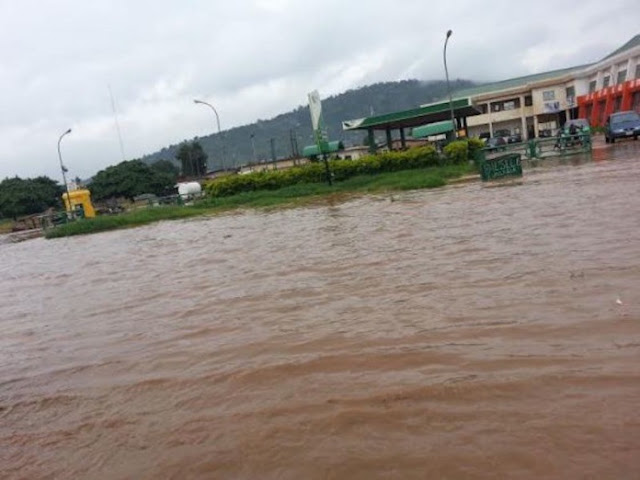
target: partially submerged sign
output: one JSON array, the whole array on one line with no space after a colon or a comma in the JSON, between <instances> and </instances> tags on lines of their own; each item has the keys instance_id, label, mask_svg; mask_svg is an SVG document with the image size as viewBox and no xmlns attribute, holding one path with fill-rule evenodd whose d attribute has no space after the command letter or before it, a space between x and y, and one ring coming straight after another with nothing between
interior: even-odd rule
<instances>
[{"instance_id":1,"label":"partially submerged sign","mask_svg":"<svg viewBox=\"0 0 640 480\"><path fill-rule=\"evenodd\" d=\"M522 175L521 155L514 153L512 154L507 154L497 157L491 159L487 159L481 162L480 167L482 180L487 181L507 177L521 177Z\"/></svg>"},{"instance_id":2,"label":"partially submerged sign","mask_svg":"<svg viewBox=\"0 0 640 480\"><path fill-rule=\"evenodd\" d=\"M322 106L320 97L318 91L316 90L308 94L310 112L312 123L312 127L314 134L314 138L319 151L322 153L327 153L328 149L328 140L325 131L325 127L322 114Z\"/></svg>"},{"instance_id":3,"label":"partially submerged sign","mask_svg":"<svg viewBox=\"0 0 640 480\"><path fill-rule=\"evenodd\" d=\"M320 97L318 91L316 90L308 94L310 113L311 114L312 126L318 152L322 154L325 166L325 170L328 184L332 185L331 173L327 157L327 153L329 153L329 144L327 136L325 132L324 123L322 115L322 107Z\"/></svg>"}]
</instances>

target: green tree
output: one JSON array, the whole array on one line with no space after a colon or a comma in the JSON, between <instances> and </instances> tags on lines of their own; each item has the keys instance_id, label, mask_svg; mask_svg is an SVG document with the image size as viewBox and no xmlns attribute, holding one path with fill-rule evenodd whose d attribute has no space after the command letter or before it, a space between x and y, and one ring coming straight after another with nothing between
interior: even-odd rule
<instances>
[{"instance_id":1,"label":"green tree","mask_svg":"<svg viewBox=\"0 0 640 480\"><path fill-rule=\"evenodd\" d=\"M180 169L170 160L161 159L151 164L151 167L155 170L159 172L169 174L176 179L180 173Z\"/></svg>"},{"instance_id":2,"label":"green tree","mask_svg":"<svg viewBox=\"0 0 640 480\"><path fill-rule=\"evenodd\" d=\"M176 159L180 162L182 174L188 177L199 177L205 174L207 170L207 161L208 157L199 142L195 141L191 142L185 142L180 146L176 155Z\"/></svg>"},{"instance_id":3,"label":"green tree","mask_svg":"<svg viewBox=\"0 0 640 480\"><path fill-rule=\"evenodd\" d=\"M63 192L63 187L53 180L45 176L42 176L31 179L22 179L17 176L13 178L7 178L0 183L0 217L11 218L15 219L20 216L40 213L51 207L61 207L62 203L61 196Z\"/></svg>"},{"instance_id":4,"label":"green tree","mask_svg":"<svg viewBox=\"0 0 640 480\"><path fill-rule=\"evenodd\" d=\"M121 197L132 199L139 194L150 193L158 195L164 195L169 193L175 184L175 179L173 175L159 171L138 160L129 160L97 172L89 186L93 199L100 200Z\"/></svg>"}]
</instances>

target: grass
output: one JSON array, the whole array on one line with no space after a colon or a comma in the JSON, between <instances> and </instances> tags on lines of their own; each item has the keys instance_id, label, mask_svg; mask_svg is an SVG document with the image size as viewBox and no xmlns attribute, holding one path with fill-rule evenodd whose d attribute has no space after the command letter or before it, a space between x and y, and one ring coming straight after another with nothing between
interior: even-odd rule
<instances>
[{"instance_id":1,"label":"grass","mask_svg":"<svg viewBox=\"0 0 640 480\"><path fill-rule=\"evenodd\" d=\"M148 224L162 220L170 220L181 219L240 208L263 208L281 205L292 206L307 204L325 196L339 194L353 195L440 187L446 185L448 180L476 172L474 167L469 165L448 166L359 176L331 185L325 184L301 184L274 190L265 190L243 193L225 197L206 198L191 206L163 206L132 211L117 215L99 216L92 219L85 219L56 227L45 232L46 238L53 238L93 233Z\"/></svg>"},{"instance_id":2,"label":"grass","mask_svg":"<svg viewBox=\"0 0 640 480\"><path fill-rule=\"evenodd\" d=\"M9 233L12 231L13 225L13 221L10 219L0 219L0 234L4 234Z\"/></svg>"},{"instance_id":3,"label":"grass","mask_svg":"<svg viewBox=\"0 0 640 480\"><path fill-rule=\"evenodd\" d=\"M148 224L162 220L170 220L181 219L204 214L210 212L211 208L199 208L192 206L183 207L177 206L164 206L160 207L132 211L116 215L104 215L89 219L83 219L51 228L45 231L45 238L54 238L93 233Z\"/></svg>"}]
</instances>

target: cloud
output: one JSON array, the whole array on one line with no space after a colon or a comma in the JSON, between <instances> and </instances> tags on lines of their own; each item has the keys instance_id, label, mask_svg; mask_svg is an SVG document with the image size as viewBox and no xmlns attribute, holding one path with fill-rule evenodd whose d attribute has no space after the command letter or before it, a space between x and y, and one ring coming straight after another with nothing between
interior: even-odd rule
<instances>
[{"instance_id":1,"label":"cloud","mask_svg":"<svg viewBox=\"0 0 640 480\"><path fill-rule=\"evenodd\" d=\"M110 85L115 99L126 158L136 158L182 140L212 133L216 129L212 113L192 102L195 97L214 103L224 129L268 118L306 103L306 93L317 88L324 97L374 82L410 78L443 79L442 50L446 29L453 29L447 53L450 75L454 78L496 80L598 60L637 33L633 0L582 1L577 9L575 4L544 1L524 5L503 1L485 2L481 8L471 0L433 4L418 0L351 2L332 0L237 0L233 2L189 1L60 0L56 2L0 0L0 112L0 177L45 175L60 177L55 145L60 134L71 126L74 132L63 140L63 156L72 176L87 177L122 158L109 91Z\"/></svg>"}]
</instances>

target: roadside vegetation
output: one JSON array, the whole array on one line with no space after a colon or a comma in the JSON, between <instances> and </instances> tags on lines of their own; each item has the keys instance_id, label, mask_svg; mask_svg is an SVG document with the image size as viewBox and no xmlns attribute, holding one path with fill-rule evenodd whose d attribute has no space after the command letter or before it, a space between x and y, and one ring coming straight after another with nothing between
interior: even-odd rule
<instances>
[{"instance_id":1,"label":"roadside vegetation","mask_svg":"<svg viewBox=\"0 0 640 480\"><path fill-rule=\"evenodd\" d=\"M0 219L9 219L16 220L22 216L37 214L42 212L49 208L60 208L62 205L61 195L64 189L53 180L45 176L40 177L24 179L18 177L6 178L0 182Z\"/></svg>"},{"instance_id":2,"label":"roadside vegetation","mask_svg":"<svg viewBox=\"0 0 640 480\"><path fill-rule=\"evenodd\" d=\"M10 219L0 219L0 234L4 234L9 233L12 231L13 227L13 221Z\"/></svg>"},{"instance_id":3,"label":"roadside vegetation","mask_svg":"<svg viewBox=\"0 0 640 480\"><path fill-rule=\"evenodd\" d=\"M136 210L116 215L104 215L91 219L83 219L47 230L44 236L51 238L99 232L142 225L162 220L172 220L217 213L240 208L261 208L279 206L296 206L314 203L329 196L347 199L357 195L439 187L446 185L449 180L473 173L477 170L469 161L470 153L479 146L472 142L459 141L450 143L440 156L433 147L423 147L401 152L391 152L355 160L331 160L332 185L328 184L324 162L314 162L306 165L285 170L262 172L224 177L205 184L205 196L191 205L179 206L159 206Z\"/></svg>"}]
</instances>

